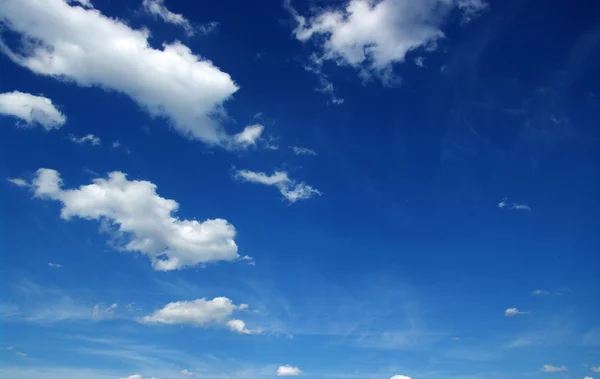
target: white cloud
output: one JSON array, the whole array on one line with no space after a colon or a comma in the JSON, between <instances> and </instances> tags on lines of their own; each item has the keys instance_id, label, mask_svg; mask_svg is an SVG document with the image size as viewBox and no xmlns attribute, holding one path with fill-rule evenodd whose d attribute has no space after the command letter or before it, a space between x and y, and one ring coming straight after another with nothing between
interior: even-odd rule
<instances>
[{"instance_id":1,"label":"white cloud","mask_svg":"<svg viewBox=\"0 0 600 379\"><path fill-rule=\"evenodd\" d=\"M245 310L249 308L249 305L247 304L242 304L239 306L239 310Z\"/></svg>"},{"instance_id":2,"label":"white cloud","mask_svg":"<svg viewBox=\"0 0 600 379\"><path fill-rule=\"evenodd\" d=\"M11 116L18 118L25 122L27 126L41 125L45 130L59 129L66 121L66 117L56 108L51 100L42 96L37 96L30 94L17 91L0 94L0 114ZM0 3L0 12L2 9L2 3ZM0 15L0 20L4 16Z\"/></svg>"},{"instance_id":3,"label":"white cloud","mask_svg":"<svg viewBox=\"0 0 600 379\"><path fill-rule=\"evenodd\" d=\"M61 264L49 263L48 262L48 266L54 268L61 268L62 266Z\"/></svg>"},{"instance_id":4,"label":"white cloud","mask_svg":"<svg viewBox=\"0 0 600 379\"><path fill-rule=\"evenodd\" d=\"M14 350L14 347L12 346L8 346L4 349L6 350L10 350L8 351L13 350Z\"/></svg>"},{"instance_id":5,"label":"white cloud","mask_svg":"<svg viewBox=\"0 0 600 379\"><path fill-rule=\"evenodd\" d=\"M81 144L89 143L94 146L98 146L102 143L101 142L100 138L92 134L88 134L88 135L80 137L77 137L73 135L69 135L69 140L77 144L83 145Z\"/></svg>"},{"instance_id":6,"label":"white cloud","mask_svg":"<svg viewBox=\"0 0 600 379\"><path fill-rule=\"evenodd\" d=\"M563 372L568 371L568 368L565 366L564 365L559 367L551 365L543 365L542 367L542 371L548 373Z\"/></svg>"},{"instance_id":7,"label":"white cloud","mask_svg":"<svg viewBox=\"0 0 600 379\"><path fill-rule=\"evenodd\" d=\"M7 181L19 187L25 187L29 186L29 183L25 180L21 178L8 178Z\"/></svg>"},{"instance_id":8,"label":"white cloud","mask_svg":"<svg viewBox=\"0 0 600 379\"><path fill-rule=\"evenodd\" d=\"M255 172L247 170L238 170L235 174L236 178L253 183L257 183L277 187L282 195L291 203L301 200L308 199L316 195L322 195L321 192L303 182L297 182L289 178L287 173L283 171L277 171L271 176L261 172Z\"/></svg>"},{"instance_id":9,"label":"white cloud","mask_svg":"<svg viewBox=\"0 0 600 379\"><path fill-rule=\"evenodd\" d=\"M315 89L317 91L329 95L331 103L338 105L344 103L344 99L337 96L332 82L328 79L327 75L323 72L322 67L323 63L323 59L318 57L316 54L311 54L308 64L304 65L304 69L309 72L313 72L318 78L319 84Z\"/></svg>"},{"instance_id":10,"label":"white cloud","mask_svg":"<svg viewBox=\"0 0 600 379\"><path fill-rule=\"evenodd\" d=\"M589 376L585 376L587 377L584 377L584 379L593 379L593 378Z\"/></svg>"},{"instance_id":11,"label":"white cloud","mask_svg":"<svg viewBox=\"0 0 600 379\"><path fill-rule=\"evenodd\" d=\"M411 377L403 375L395 375L390 378L391 379L411 379Z\"/></svg>"},{"instance_id":12,"label":"white cloud","mask_svg":"<svg viewBox=\"0 0 600 379\"><path fill-rule=\"evenodd\" d=\"M147 13L160 18L167 23L173 24L182 27L185 31L188 36L193 36L195 32L194 28L191 22L183 16L183 15L171 12L164 4L164 0L143 0L142 6Z\"/></svg>"},{"instance_id":13,"label":"white cloud","mask_svg":"<svg viewBox=\"0 0 600 379\"><path fill-rule=\"evenodd\" d=\"M97 10L71 6L63 0L5 0L0 2L0 26L17 33L26 41L19 52L12 51L4 42L0 44L0 49L16 63L36 73L75 83L83 87L95 86L126 94L151 115L168 119L179 133L190 138L198 139L210 144L226 145L231 137L226 133L220 122L226 116L223 103L239 89L229 75L218 68L211 62L196 55L186 46L179 42L164 43L161 49L152 48L149 43L150 32L146 29L136 30L119 20L107 17Z\"/></svg>"},{"instance_id":14,"label":"white cloud","mask_svg":"<svg viewBox=\"0 0 600 379\"><path fill-rule=\"evenodd\" d=\"M503 209L507 206L507 199L505 198L501 200L498 204L498 208Z\"/></svg>"},{"instance_id":15,"label":"white cloud","mask_svg":"<svg viewBox=\"0 0 600 379\"><path fill-rule=\"evenodd\" d=\"M503 198L498 204L498 208L503 209L522 210L526 211L531 212L531 208L527 204L519 203L513 203L509 204L507 198Z\"/></svg>"},{"instance_id":16,"label":"white cloud","mask_svg":"<svg viewBox=\"0 0 600 379\"><path fill-rule=\"evenodd\" d=\"M482 0L458 0L457 5L463 13L463 22L469 22L473 19L477 17L483 12L489 8L489 4L488 4Z\"/></svg>"},{"instance_id":17,"label":"white cloud","mask_svg":"<svg viewBox=\"0 0 600 379\"><path fill-rule=\"evenodd\" d=\"M277 370L277 376L297 376L301 374L302 372L298 367L294 367L289 365L285 365L283 366L279 366Z\"/></svg>"},{"instance_id":18,"label":"white cloud","mask_svg":"<svg viewBox=\"0 0 600 379\"><path fill-rule=\"evenodd\" d=\"M531 292L532 297L533 296L549 295L549 291L545 290L537 289Z\"/></svg>"},{"instance_id":19,"label":"white cloud","mask_svg":"<svg viewBox=\"0 0 600 379\"><path fill-rule=\"evenodd\" d=\"M20 352L16 352L15 355L23 357L25 357L29 355L26 353Z\"/></svg>"},{"instance_id":20,"label":"white cloud","mask_svg":"<svg viewBox=\"0 0 600 379\"><path fill-rule=\"evenodd\" d=\"M181 374L188 376L195 376L195 374L186 369L183 369L181 372Z\"/></svg>"},{"instance_id":21,"label":"white cloud","mask_svg":"<svg viewBox=\"0 0 600 379\"><path fill-rule=\"evenodd\" d=\"M509 308L505 310L504 314L508 317L519 315L523 315L527 313L528 312L523 312L516 308Z\"/></svg>"},{"instance_id":22,"label":"white cloud","mask_svg":"<svg viewBox=\"0 0 600 379\"><path fill-rule=\"evenodd\" d=\"M253 334L258 332L247 329L245 324L242 320L230 319L234 311L241 308L236 305L227 297L217 297L211 300L207 300L203 298L191 301L187 301L173 302L168 304L163 308L156 311L152 314L141 318L140 322L148 324L158 323L167 324L186 324L201 327L206 327L214 324L227 326L230 330L244 334Z\"/></svg>"},{"instance_id":23,"label":"white cloud","mask_svg":"<svg viewBox=\"0 0 600 379\"><path fill-rule=\"evenodd\" d=\"M591 371L596 373L600 373L600 366L593 366L595 367L591 367Z\"/></svg>"},{"instance_id":24,"label":"white cloud","mask_svg":"<svg viewBox=\"0 0 600 379\"><path fill-rule=\"evenodd\" d=\"M313 150L308 148L295 146L290 146L291 150L292 148L294 152L296 155L311 155L315 156L318 154Z\"/></svg>"},{"instance_id":25,"label":"white cloud","mask_svg":"<svg viewBox=\"0 0 600 379\"><path fill-rule=\"evenodd\" d=\"M179 205L175 200L162 198L156 192L156 185L148 181L136 180L128 180L123 172L110 172L107 178L94 179L91 185L83 185L76 189L63 189L61 176L57 171L49 169L39 169L32 183L35 196L39 198L55 200L62 203L61 217L66 220L75 217L91 220L98 220L113 227L122 243L120 249L126 251L143 253L151 259L156 270L168 271L199 264L220 261L234 261L238 259L237 246L234 240L236 229L224 219L210 219L203 222L177 218L173 215L178 209Z\"/></svg>"},{"instance_id":26,"label":"white cloud","mask_svg":"<svg viewBox=\"0 0 600 379\"><path fill-rule=\"evenodd\" d=\"M95 305L92 312L92 319L97 321L109 319L116 317L115 313L114 312L118 307L119 306L115 303L104 309L101 309L99 305Z\"/></svg>"},{"instance_id":27,"label":"white cloud","mask_svg":"<svg viewBox=\"0 0 600 379\"><path fill-rule=\"evenodd\" d=\"M125 378L119 378L122 379L142 379L142 376L137 374L133 374L135 375L131 375Z\"/></svg>"},{"instance_id":28,"label":"white cloud","mask_svg":"<svg viewBox=\"0 0 600 379\"><path fill-rule=\"evenodd\" d=\"M421 56L417 57L414 60L415 65L417 65L419 67L423 68L425 67L424 60L425 60L424 57L419 57Z\"/></svg>"},{"instance_id":29,"label":"white cloud","mask_svg":"<svg viewBox=\"0 0 600 379\"><path fill-rule=\"evenodd\" d=\"M384 0L375 2L371 0L350 0L343 9L327 8L308 18L301 15L287 3L287 7L298 24L293 33L296 38L301 41L313 40L319 47L321 59L331 60L338 64L343 64L355 67L364 78L376 74L385 82L393 81L392 64L404 61L407 53L418 48L429 50L436 49L438 41L445 37L441 27L447 14L456 7L471 19L477 14L477 10L485 4L481 1L471 0Z\"/></svg>"},{"instance_id":30,"label":"white cloud","mask_svg":"<svg viewBox=\"0 0 600 379\"><path fill-rule=\"evenodd\" d=\"M243 131L233 136L231 140L233 147L243 148L247 148L251 146L256 146L257 142L260 138L264 130L264 126L260 124L253 124L255 125L246 126Z\"/></svg>"}]
</instances>

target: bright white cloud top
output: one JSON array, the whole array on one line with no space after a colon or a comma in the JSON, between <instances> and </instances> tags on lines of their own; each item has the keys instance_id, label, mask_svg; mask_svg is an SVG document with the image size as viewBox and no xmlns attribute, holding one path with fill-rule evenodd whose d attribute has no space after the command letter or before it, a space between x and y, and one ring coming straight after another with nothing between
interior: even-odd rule
<instances>
[{"instance_id":1,"label":"bright white cloud top","mask_svg":"<svg viewBox=\"0 0 600 379\"><path fill-rule=\"evenodd\" d=\"M515 308L507 308L504 313L506 317L510 317L519 315L523 315L527 313L527 312L520 311L519 309Z\"/></svg>"},{"instance_id":2,"label":"bright white cloud top","mask_svg":"<svg viewBox=\"0 0 600 379\"><path fill-rule=\"evenodd\" d=\"M236 178L243 181L277 187L285 199L291 203L295 203L296 201L309 199L316 195L323 195L320 191L303 182L297 182L294 180L290 179L287 173L283 171L277 171L271 176L261 172L255 172L247 170L238 170L235 174Z\"/></svg>"},{"instance_id":3,"label":"bright white cloud top","mask_svg":"<svg viewBox=\"0 0 600 379\"><path fill-rule=\"evenodd\" d=\"M302 374L302 372L298 367L294 367L289 365L286 365L278 367L277 372L277 376L297 376L301 374Z\"/></svg>"},{"instance_id":4,"label":"bright white cloud top","mask_svg":"<svg viewBox=\"0 0 600 379\"><path fill-rule=\"evenodd\" d=\"M32 126L39 125L47 130L57 129L63 126L66 121L66 116L59 111L50 99L42 96L37 96L27 93L16 91L0 94L0 114L15 117L21 120L28 126ZM3 7L0 2L0 9Z\"/></svg>"},{"instance_id":5,"label":"bright white cloud top","mask_svg":"<svg viewBox=\"0 0 600 379\"><path fill-rule=\"evenodd\" d=\"M556 366L547 364L542 366L542 371L548 373L564 372L568 371L568 368L565 366Z\"/></svg>"},{"instance_id":6,"label":"bright white cloud top","mask_svg":"<svg viewBox=\"0 0 600 379\"><path fill-rule=\"evenodd\" d=\"M128 180L123 172L111 172L106 179L102 178L94 179L91 185L83 185L76 189L63 189L61 176L56 170L42 168L38 170L31 184L37 198L56 200L62 203L61 217L66 220L75 217L91 220L107 221L128 241L120 248L124 251L139 252L148 256L152 260L154 269L165 271L217 261L233 261L238 259L237 246L234 240L236 233L235 227L223 219L211 219L201 222L194 220L182 220L173 216L180 205L174 200L168 199L159 196L156 191L156 185L148 181Z\"/></svg>"},{"instance_id":7,"label":"bright white cloud top","mask_svg":"<svg viewBox=\"0 0 600 379\"><path fill-rule=\"evenodd\" d=\"M377 2L366 0L351 0L341 9L327 8L309 17L302 16L290 6L288 6L298 25L294 32L294 36L301 41L315 40L320 50L321 59L330 60L357 68L364 78L376 73L385 81L390 80L391 66L394 63L404 62L407 53L418 48L436 49L438 41L445 37L441 27L447 14L454 8L458 8L471 18L487 6L483 1L469 0L424 0L420 1L406 0L384 0Z\"/></svg>"},{"instance_id":8,"label":"bright white cloud top","mask_svg":"<svg viewBox=\"0 0 600 379\"><path fill-rule=\"evenodd\" d=\"M244 321L237 319L231 319L233 312L241 309L241 306L235 305L228 297L217 297L211 300L207 300L203 298L192 301L187 301L173 302L168 304L163 308L156 311L152 314L141 318L140 322L148 324L177 324L190 325L200 327L205 327L213 325L224 325L233 331L243 334L253 334L257 332L247 329Z\"/></svg>"},{"instance_id":9,"label":"bright white cloud top","mask_svg":"<svg viewBox=\"0 0 600 379\"><path fill-rule=\"evenodd\" d=\"M148 42L149 30L136 30L121 21L107 17L98 11L70 5L64 0L2 0L0 4L0 25L17 33L27 41L20 51L14 51L2 43L0 49L16 63L38 74L52 77L84 86L97 86L126 94L151 115L168 119L179 133L190 138L198 139L210 144L229 145L231 138L225 131L219 121L225 114L223 103L237 91L238 87L227 73L223 72L211 62L196 55L186 46L179 42L164 43L162 49L153 49Z\"/></svg>"}]
</instances>

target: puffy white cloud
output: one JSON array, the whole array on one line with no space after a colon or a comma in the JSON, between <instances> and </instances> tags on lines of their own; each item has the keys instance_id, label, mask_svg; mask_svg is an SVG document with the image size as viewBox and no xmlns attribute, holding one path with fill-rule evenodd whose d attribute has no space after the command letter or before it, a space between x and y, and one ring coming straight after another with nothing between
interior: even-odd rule
<instances>
[{"instance_id":1,"label":"puffy white cloud","mask_svg":"<svg viewBox=\"0 0 600 379\"><path fill-rule=\"evenodd\" d=\"M568 371L568 368L565 366L564 365L559 367L558 366L548 365L543 365L542 367L542 371L548 373L563 372Z\"/></svg>"},{"instance_id":2,"label":"puffy white cloud","mask_svg":"<svg viewBox=\"0 0 600 379\"><path fill-rule=\"evenodd\" d=\"M411 379L411 377L403 375L395 375L390 378L391 379Z\"/></svg>"},{"instance_id":3,"label":"puffy white cloud","mask_svg":"<svg viewBox=\"0 0 600 379\"><path fill-rule=\"evenodd\" d=\"M183 15L172 12L164 5L164 0L143 0L142 4L143 8L147 13L160 18L167 23L173 24L182 27L185 31L188 36L193 36L195 32L194 28L191 22L186 18Z\"/></svg>"},{"instance_id":4,"label":"puffy white cloud","mask_svg":"<svg viewBox=\"0 0 600 379\"><path fill-rule=\"evenodd\" d=\"M506 317L509 317L519 315L523 315L527 313L528 312L523 312L516 308L507 308L504 313Z\"/></svg>"},{"instance_id":5,"label":"puffy white cloud","mask_svg":"<svg viewBox=\"0 0 600 379\"><path fill-rule=\"evenodd\" d=\"M302 372L298 367L294 367L289 365L286 365L278 367L277 372L277 376L297 376L301 374Z\"/></svg>"},{"instance_id":6,"label":"puffy white cloud","mask_svg":"<svg viewBox=\"0 0 600 379\"><path fill-rule=\"evenodd\" d=\"M42 96L37 96L30 94L17 91L0 94L0 114L16 117L23 121L29 126L39 125L47 130L58 129L66 122L66 118L54 105L50 99ZM0 11L2 8L2 3L0 3Z\"/></svg>"},{"instance_id":7,"label":"puffy white cloud","mask_svg":"<svg viewBox=\"0 0 600 379\"><path fill-rule=\"evenodd\" d=\"M308 199L316 195L322 195L322 193L304 182L297 182L294 180L290 179L287 173L283 171L277 171L271 176L261 172L255 172L247 170L237 170L234 177L244 181L277 187L282 195L291 203L301 200Z\"/></svg>"},{"instance_id":8,"label":"puffy white cloud","mask_svg":"<svg viewBox=\"0 0 600 379\"><path fill-rule=\"evenodd\" d=\"M180 372L184 375L189 376L195 376L195 374L186 369L184 369Z\"/></svg>"},{"instance_id":9,"label":"puffy white cloud","mask_svg":"<svg viewBox=\"0 0 600 379\"><path fill-rule=\"evenodd\" d=\"M188 137L201 140L209 144L226 145L231 138L225 131L219 121L226 115L222 104L239 89L229 75L218 68L211 62L196 55L186 46L179 42L166 43L159 49L152 48L148 41L150 33L147 29L135 30L120 20L107 17L97 10L70 5L64 0L2 0L0 4L0 26L17 33L25 40L20 51L12 51L5 43L0 43L0 49L16 63L36 73L75 83L83 87L96 86L126 94L151 115L167 118L178 132Z\"/></svg>"},{"instance_id":10,"label":"puffy white cloud","mask_svg":"<svg viewBox=\"0 0 600 379\"><path fill-rule=\"evenodd\" d=\"M169 303L163 308L156 311L152 314L141 318L140 322L148 324L158 323L167 324L185 324L202 327L206 327L214 324L227 326L230 330L244 334L255 334L259 331L252 331L246 328L246 324L241 320L235 319L230 319L234 311L241 309L241 306L236 306L228 297L217 297L211 300L207 300L203 298L191 301L182 301Z\"/></svg>"},{"instance_id":11,"label":"puffy white cloud","mask_svg":"<svg viewBox=\"0 0 600 379\"><path fill-rule=\"evenodd\" d=\"M91 220L99 220L115 228L119 238L123 243L119 248L125 251L138 252L145 254L151 259L156 270L168 271L204 263L219 261L234 261L238 259L237 246L234 240L236 233L235 227L223 219L210 219L203 222L177 218L173 215L178 209L179 205L175 200L162 198L156 193L156 185L148 181L138 180L128 180L123 172L111 172L106 179L102 178L94 179L92 183L75 189L63 189L60 174L54 170L41 168L32 181L35 197L62 202L61 217L66 220L75 217Z\"/></svg>"},{"instance_id":12,"label":"puffy white cloud","mask_svg":"<svg viewBox=\"0 0 600 379\"><path fill-rule=\"evenodd\" d=\"M264 126L260 124L253 124L255 125L246 126L243 131L233 136L234 137L230 140L233 147L244 148L252 146L256 146L257 142L260 138L264 129Z\"/></svg>"},{"instance_id":13,"label":"puffy white cloud","mask_svg":"<svg viewBox=\"0 0 600 379\"><path fill-rule=\"evenodd\" d=\"M99 146L101 143L101 139L93 134L89 134L81 137L77 137L73 135L69 135L69 140L77 144L83 145L81 144L89 143L94 146Z\"/></svg>"},{"instance_id":14,"label":"puffy white cloud","mask_svg":"<svg viewBox=\"0 0 600 379\"><path fill-rule=\"evenodd\" d=\"M298 24L293 34L300 41L314 40L319 46L322 59L332 60L338 64L346 64L358 69L362 77L367 77L374 73L387 82L394 78L391 74L391 64L405 61L407 53L418 48L434 50L439 40L445 37L441 27L448 13L457 8L470 19L480 12L485 3L477 0L383 0L379 1L365 0L351 0L341 9L326 8L308 18L301 15L291 7L289 0L287 6Z\"/></svg>"},{"instance_id":15,"label":"puffy white cloud","mask_svg":"<svg viewBox=\"0 0 600 379\"><path fill-rule=\"evenodd\" d=\"M313 150L308 148L295 146L290 146L290 147L294 152L297 155L311 155L315 156L318 154Z\"/></svg>"},{"instance_id":16,"label":"puffy white cloud","mask_svg":"<svg viewBox=\"0 0 600 379\"><path fill-rule=\"evenodd\" d=\"M61 264L49 263L48 262L48 266L54 268L61 268L62 266Z\"/></svg>"},{"instance_id":17,"label":"puffy white cloud","mask_svg":"<svg viewBox=\"0 0 600 379\"><path fill-rule=\"evenodd\" d=\"M25 180L21 178L8 178L7 181L19 187L25 187L29 186L29 183Z\"/></svg>"}]
</instances>

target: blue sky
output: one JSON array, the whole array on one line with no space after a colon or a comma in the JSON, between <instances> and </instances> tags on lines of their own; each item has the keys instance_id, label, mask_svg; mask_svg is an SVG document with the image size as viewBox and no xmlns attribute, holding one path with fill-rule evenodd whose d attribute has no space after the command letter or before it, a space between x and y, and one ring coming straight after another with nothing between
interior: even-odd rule
<instances>
[{"instance_id":1,"label":"blue sky","mask_svg":"<svg viewBox=\"0 0 600 379\"><path fill-rule=\"evenodd\" d=\"M600 118L600 7L592 2L513 0L399 0L223 1L142 0L1 0L0 5L0 175L1 214L0 379L96 379L269 378L279 376L318 378L413 379L600 378L599 226Z\"/></svg>"}]
</instances>

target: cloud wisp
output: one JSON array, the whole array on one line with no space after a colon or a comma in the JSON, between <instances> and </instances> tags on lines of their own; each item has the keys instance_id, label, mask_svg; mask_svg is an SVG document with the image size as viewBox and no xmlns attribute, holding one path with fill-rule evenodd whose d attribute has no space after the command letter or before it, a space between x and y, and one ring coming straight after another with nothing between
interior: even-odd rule
<instances>
[{"instance_id":1,"label":"cloud wisp","mask_svg":"<svg viewBox=\"0 0 600 379\"><path fill-rule=\"evenodd\" d=\"M298 182L289 178L287 172L283 171L277 171L270 175L260 172L255 172L247 170L237 170L233 176L239 180L270 186L275 186L289 203L295 203L296 201L309 199L313 197L323 195L320 191L303 182Z\"/></svg>"}]
</instances>

